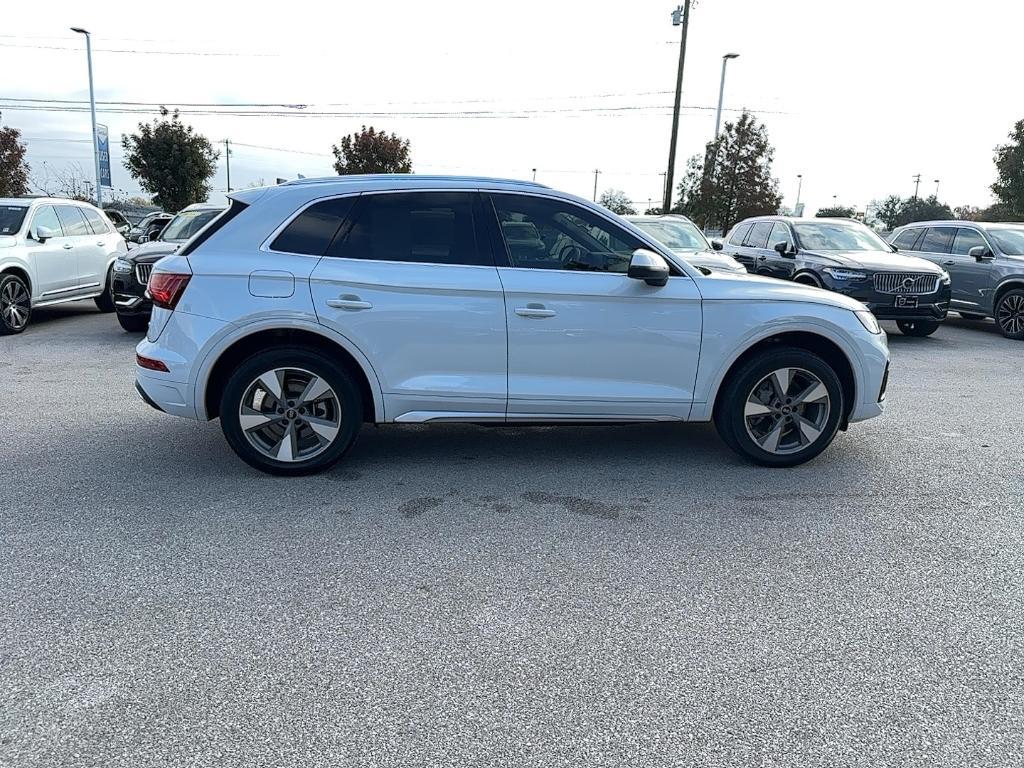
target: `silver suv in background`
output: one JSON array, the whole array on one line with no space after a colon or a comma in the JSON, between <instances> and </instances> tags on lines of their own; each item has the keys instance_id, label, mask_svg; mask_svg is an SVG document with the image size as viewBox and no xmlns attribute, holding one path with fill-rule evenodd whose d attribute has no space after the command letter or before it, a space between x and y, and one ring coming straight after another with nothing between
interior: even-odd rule
<instances>
[{"instance_id":1,"label":"silver suv in background","mask_svg":"<svg viewBox=\"0 0 1024 768\"><path fill-rule=\"evenodd\" d=\"M698 227L687 216L672 214L665 215L629 216L623 217L638 227L694 266L715 272L740 273L746 273L745 267L729 255L716 252Z\"/></svg>"},{"instance_id":2,"label":"silver suv in background","mask_svg":"<svg viewBox=\"0 0 1024 768\"><path fill-rule=\"evenodd\" d=\"M946 269L951 276L952 290L950 309L969 319L994 318L997 326L1005 337L1024 341L1024 223L992 223L961 221L931 221L914 223L894 230L889 241L902 252L922 257Z\"/></svg>"}]
</instances>

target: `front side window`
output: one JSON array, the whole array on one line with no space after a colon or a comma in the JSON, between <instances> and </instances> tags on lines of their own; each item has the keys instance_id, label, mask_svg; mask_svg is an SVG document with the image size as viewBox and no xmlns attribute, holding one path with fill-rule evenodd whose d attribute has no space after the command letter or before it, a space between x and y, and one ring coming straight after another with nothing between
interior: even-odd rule
<instances>
[{"instance_id":1,"label":"front side window","mask_svg":"<svg viewBox=\"0 0 1024 768\"><path fill-rule=\"evenodd\" d=\"M931 227L927 229L918 250L924 252L945 254L950 252L951 245L957 229L953 227Z\"/></svg>"},{"instance_id":2,"label":"front side window","mask_svg":"<svg viewBox=\"0 0 1024 768\"><path fill-rule=\"evenodd\" d=\"M761 222L756 222L752 227L744 242L744 247L765 248L766 244L773 225L772 221L763 221Z\"/></svg>"},{"instance_id":3,"label":"front side window","mask_svg":"<svg viewBox=\"0 0 1024 768\"><path fill-rule=\"evenodd\" d=\"M452 265L494 265L489 256L478 249L475 234L473 214L474 193L462 192L410 192L403 193L363 194L353 205L346 235L331 245L327 255L340 258Z\"/></svg>"},{"instance_id":4,"label":"front side window","mask_svg":"<svg viewBox=\"0 0 1024 768\"><path fill-rule=\"evenodd\" d=\"M309 255L323 256L351 210L355 197L343 197L322 201L311 205L294 218L272 243L270 249L277 251Z\"/></svg>"},{"instance_id":5,"label":"front side window","mask_svg":"<svg viewBox=\"0 0 1024 768\"><path fill-rule=\"evenodd\" d=\"M93 234L103 234L109 232L109 227L100 214L96 210L85 208L79 209L85 217L90 227Z\"/></svg>"},{"instance_id":6,"label":"front side window","mask_svg":"<svg viewBox=\"0 0 1024 768\"><path fill-rule=\"evenodd\" d=\"M893 242L898 249L904 251L911 251L920 234L920 229L909 229L901 233Z\"/></svg>"},{"instance_id":7,"label":"front side window","mask_svg":"<svg viewBox=\"0 0 1024 768\"><path fill-rule=\"evenodd\" d=\"M891 253L891 247L869 228L861 224L853 222L798 222L793 225L801 247L813 251L881 251Z\"/></svg>"},{"instance_id":8,"label":"front side window","mask_svg":"<svg viewBox=\"0 0 1024 768\"><path fill-rule=\"evenodd\" d=\"M988 230L989 234L995 241L1001 252L1007 255L1016 256L1024 255L1024 228L1018 228L1002 227Z\"/></svg>"},{"instance_id":9,"label":"front side window","mask_svg":"<svg viewBox=\"0 0 1024 768\"><path fill-rule=\"evenodd\" d=\"M987 248L987 244L981 234L975 230L966 228L959 228L954 241L952 253L960 255L968 255L971 248L978 246L982 246Z\"/></svg>"},{"instance_id":10,"label":"front side window","mask_svg":"<svg viewBox=\"0 0 1024 768\"><path fill-rule=\"evenodd\" d=\"M493 194L492 199L512 267L580 271L626 273L634 251L646 245L626 231L585 209L565 201L522 195Z\"/></svg>"},{"instance_id":11,"label":"front side window","mask_svg":"<svg viewBox=\"0 0 1024 768\"><path fill-rule=\"evenodd\" d=\"M185 241L197 233L212 220L223 212L220 210L214 209L203 210L183 211L175 216L167 225L162 232L159 239L166 241L176 242Z\"/></svg>"},{"instance_id":12,"label":"front side window","mask_svg":"<svg viewBox=\"0 0 1024 768\"><path fill-rule=\"evenodd\" d=\"M731 244L737 246L742 246L746 235L751 228L751 224L738 224L734 230L728 241Z\"/></svg>"},{"instance_id":13,"label":"front side window","mask_svg":"<svg viewBox=\"0 0 1024 768\"><path fill-rule=\"evenodd\" d=\"M63 226L64 234L68 236L83 236L90 235L91 231L81 211L77 206L63 205L56 206L57 211L57 215Z\"/></svg>"},{"instance_id":14,"label":"front side window","mask_svg":"<svg viewBox=\"0 0 1024 768\"><path fill-rule=\"evenodd\" d=\"M28 210L27 206L0 206L0 235L15 235L20 229Z\"/></svg>"},{"instance_id":15,"label":"front side window","mask_svg":"<svg viewBox=\"0 0 1024 768\"><path fill-rule=\"evenodd\" d=\"M634 222L636 226L653 237L667 247L673 250L711 250L701 231L691 222L679 220L641 220Z\"/></svg>"},{"instance_id":16,"label":"front side window","mask_svg":"<svg viewBox=\"0 0 1024 768\"><path fill-rule=\"evenodd\" d=\"M55 237L61 237L64 233L59 219L53 206L45 205L36 209L31 225L33 230L40 227L44 227L50 229Z\"/></svg>"},{"instance_id":17,"label":"front side window","mask_svg":"<svg viewBox=\"0 0 1024 768\"><path fill-rule=\"evenodd\" d=\"M769 238L767 247L773 250L778 243L789 245L791 241L791 237L788 227L784 224L780 222L776 222L773 226Z\"/></svg>"}]
</instances>

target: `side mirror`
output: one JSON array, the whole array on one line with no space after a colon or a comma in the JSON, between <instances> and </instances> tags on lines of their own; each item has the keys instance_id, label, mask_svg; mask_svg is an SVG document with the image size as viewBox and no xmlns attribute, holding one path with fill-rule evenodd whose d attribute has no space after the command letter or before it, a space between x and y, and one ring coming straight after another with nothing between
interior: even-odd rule
<instances>
[{"instance_id":1,"label":"side mirror","mask_svg":"<svg viewBox=\"0 0 1024 768\"><path fill-rule=\"evenodd\" d=\"M724 248L724 246L720 239L712 239L710 242L712 249L716 251L722 251Z\"/></svg>"},{"instance_id":2,"label":"side mirror","mask_svg":"<svg viewBox=\"0 0 1024 768\"><path fill-rule=\"evenodd\" d=\"M969 249L968 254L975 259L979 263L992 260L994 256L990 249L985 246L976 246Z\"/></svg>"},{"instance_id":3,"label":"side mirror","mask_svg":"<svg viewBox=\"0 0 1024 768\"><path fill-rule=\"evenodd\" d=\"M664 258L655 252L641 248L633 252L627 273L629 278L645 281L649 285L662 287L667 284L670 272L668 265Z\"/></svg>"},{"instance_id":4,"label":"side mirror","mask_svg":"<svg viewBox=\"0 0 1024 768\"><path fill-rule=\"evenodd\" d=\"M788 242L780 242L775 244L774 249L776 251L782 256L788 258L795 258L796 253L795 249L791 249Z\"/></svg>"},{"instance_id":5,"label":"side mirror","mask_svg":"<svg viewBox=\"0 0 1024 768\"><path fill-rule=\"evenodd\" d=\"M150 241L150 236L148 235L141 235L138 239L138 243L141 244L146 243Z\"/></svg>"},{"instance_id":6,"label":"side mirror","mask_svg":"<svg viewBox=\"0 0 1024 768\"><path fill-rule=\"evenodd\" d=\"M55 232L50 228L43 226L36 226L32 233L32 237L39 242L42 243L55 236Z\"/></svg>"}]
</instances>

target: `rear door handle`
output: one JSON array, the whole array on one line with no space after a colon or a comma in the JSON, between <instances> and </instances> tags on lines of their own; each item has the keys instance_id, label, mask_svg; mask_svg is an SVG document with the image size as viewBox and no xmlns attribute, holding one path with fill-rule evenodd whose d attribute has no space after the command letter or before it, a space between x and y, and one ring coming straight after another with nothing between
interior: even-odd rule
<instances>
[{"instance_id":1,"label":"rear door handle","mask_svg":"<svg viewBox=\"0 0 1024 768\"><path fill-rule=\"evenodd\" d=\"M326 302L327 306L334 308L352 311L356 311L369 309L373 306L371 302L361 300L358 296L347 295L342 296L337 299L331 299Z\"/></svg>"},{"instance_id":2,"label":"rear door handle","mask_svg":"<svg viewBox=\"0 0 1024 768\"><path fill-rule=\"evenodd\" d=\"M66 243L62 245L65 250L71 250L74 246L74 245L70 243Z\"/></svg>"},{"instance_id":3,"label":"rear door handle","mask_svg":"<svg viewBox=\"0 0 1024 768\"><path fill-rule=\"evenodd\" d=\"M100 247L105 246L105 241L99 241L95 244Z\"/></svg>"},{"instance_id":4,"label":"rear door handle","mask_svg":"<svg viewBox=\"0 0 1024 768\"><path fill-rule=\"evenodd\" d=\"M541 318L545 318L554 317L556 314L555 310L547 309L543 305L530 303L525 307L514 308L515 314L522 317Z\"/></svg>"}]
</instances>

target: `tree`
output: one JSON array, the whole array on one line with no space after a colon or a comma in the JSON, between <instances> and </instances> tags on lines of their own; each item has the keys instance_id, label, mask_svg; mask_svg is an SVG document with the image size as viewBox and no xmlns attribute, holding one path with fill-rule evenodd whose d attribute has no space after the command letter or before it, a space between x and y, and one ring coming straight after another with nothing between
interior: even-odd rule
<instances>
[{"instance_id":1,"label":"tree","mask_svg":"<svg viewBox=\"0 0 1024 768\"><path fill-rule=\"evenodd\" d=\"M636 215L637 211L632 205L628 197L623 191L616 189L609 189L604 191L598 200L599 204L603 206L612 212L619 215Z\"/></svg>"},{"instance_id":2,"label":"tree","mask_svg":"<svg viewBox=\"0 0 1024 768\"><path fill-rule=\"evenodd\" d=\"M1014 217L1018 219L1024 218L1024 119L1016 122L1009 136L1011 142L996 147L994 160L997 171L997 180L991 185L991 189L1000 204Z\"/></svg>"},{"instance_id":3,"label":"tree","mask_svg":"<svg viewBox=\"0 0 1024 768\"><path fill-rule=\"evenodd\" d=\"M88 178L80 163L74 161L58 171L44 162L42 176L33 174L31 181L34 187L48 196L55 196L73 199L85 202L94 202L93 189L94 182Z\"/></svg>"},{"instance_id":4,"label":"tree","mask_svg":"<svg viewBox=\"0 0 1024 768\"><path fill-rule=\"evenodd\" d=\"M954 218L954 213L948 204L939 202L935 195L925 198L916 197L902 198L896 195L891 195L881 201L872 203L876 210L875 215L883 224L886 229L891 230L903 225L919 221L934 220L948 220Z\"/></svg>"},{"instance_id":5,"label":"tree","mask_svg":"<svg viewBox=\"0 0 1024 768\"><path fill-rule=\"evenodd\" d=\"M749 112L744 111L736 122L727 122L719 138L707 144L704 156L695 155L688 161L686 174L679 185L679 203L674 210L689 215L702 229L717 228L726 231L737 221L752 216L776 213L781 203L777 180L771 176L771 166L775 152L768 139L766 128Z\"/></svg>"},{"instance_id":6,"label":"tree","mask_svg":"<svg viewBox=\"0 0 1024 768\"><path fill-rule=\"evenodd\" d=\"M844 218L854 218L856 212L854 208L843 206L830 206L832 207L821 208L816 212L815 217Z\"/></svg>"},{"instance_id":7,"label":"tree","mask_svg":"<svg viewBox=\"0 0 1024 768\"><path fill-rule=\"evenodd\" d=\"M880 220L886 229L891 230L897 228L903 201L898 195L891 195L880 201L873 201L872 205L875 209L875 214L878 220Z\"/></svg>"},{"instance_id":8,"label":"tree","mask_svg":"<svg viewBox=\"0 0 1024 768\"><path fill-rule=\"evenodd\" d=\"M176 212L193 203L206 201L211 190L209 181L214 174L219 153L214 150L209 140L181 122L178 111L170 112L164 107L160 107L160 116L151 124L139 123L139 133L122 137L122 143L125 154L124 165L144 190L152 194L154 203L170 212Z\"/></svg>"},{"instance_id":9,"label":"tree","mask_svg":"<svg viewBox=\"0 0 1024 768\"><path fill-rule=\"evenodd\" d=\"M18 129L0 126L0 197L13 197L28 193L28 175L31 167L25 162L26 147L20 140L21 135Z\"/></svg>"},{"instance_id":10,"label":"tree","mask_svg":"<svg viewBox=\"0 0 1024 768\"><path fill-rule=\"evenodd\" d=\"M976 206L966 205L953 207L954 218L959 220L974 221L980 221L985 220L981 217L984 211Z\"/></svg>"},{"instance_id":11,"label":"tree","mask_svg":"<svg viewBox=\"0 0 1024 768\"><path fill-rule=\"evenodd\" d=\"M339 175L394 173L412 173L409 139L401 139L397 134L376 131L373 127L363 126L360 132L342 137L340 145L332 145L332 151L335 157L334 168Z\"/></svg>"}]
</instances>

